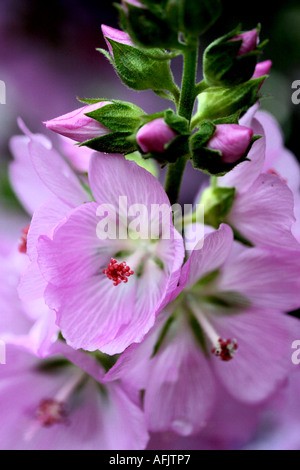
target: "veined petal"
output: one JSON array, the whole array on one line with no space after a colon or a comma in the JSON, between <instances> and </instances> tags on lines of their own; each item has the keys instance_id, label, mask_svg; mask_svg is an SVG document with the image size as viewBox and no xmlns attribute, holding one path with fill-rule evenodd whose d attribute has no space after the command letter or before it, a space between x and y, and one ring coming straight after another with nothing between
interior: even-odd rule
<instances>
[{"instance_id":1,"label":"veined petal","mask_svg":"<svg viewBox=\"0 0 300 470\"><path fill-rule=\"evenodd\" d=\"M292 332L296 326L299 333L299 321L272 310L262 309L251 309L239 315L228 317L214 317L213 323L223 337L237 338L239 348L233 360L226 363L219 361L213 362L217 374L220 379L230 394L240 401L252 404L261 402L270 396L288 375L291 366L291 356Z\"/></svg>"},{"instance_id":2,"label":"veined petal","mask_svg":"<svg viewBox=\"0 0 300 470\"><path fill-rule=\"evenodd\" d=\"M294 203L293 194L286 184L277 177L269 174L261 174L248 191L238 195L235 200L232 208L227 218L227 222L240 232L243 236L254 244L259 246L272 247L294 250L299 250L299 244L293 236L291 232L291 227L295 221L294 214Z\"/></svg>"},{"instance_id":3,"label":"veined petal","mask_svg":"<svg viewBox=\"0 0 300 470\"><path fill-rule=\"evenodd\" d=\"M46 187L56 196L71 207L75 207L90 200L91 199L87 192L85 191L78 178L71 168L54 149L47 149L42 145L34 140L31 140L29 144L29 151L33 165L38 175Z\"/></svg>"}]
</instances>

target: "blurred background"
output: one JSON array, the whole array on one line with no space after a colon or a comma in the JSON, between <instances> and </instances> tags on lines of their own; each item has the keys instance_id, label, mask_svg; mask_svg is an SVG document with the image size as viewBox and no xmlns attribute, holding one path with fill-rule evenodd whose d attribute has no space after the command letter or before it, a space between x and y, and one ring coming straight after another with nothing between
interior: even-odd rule
<instances>
[{"instance_id":1,"label":"blurred background","mask_svg":"<svg viewBox=\"0 0 300 470\"><path fill-rule=\"evenodd\" d=\"M95 48L105 47L100 27L102 23L118 28L118 16L111 0L53 0L49 3L38 0L1 0L0 25L0 79L6 83L6 105L0 104L0 194L3 204L16 204L12 196L6 176L6 169L10 156L8 148L9 137L20 132L17 126L17 117L21 116L32 132L44 132L50 135L41 122L70 111L80 106L75 97L94 97L122 99L134 102L150 113L169 107L171 103L155 96L152 92L132 92L122 84L105 58ZM265 2L254 0L247 2L225 0L224 5L224 15L202 39L202 49L212 40L226 33L241 22L244 30L251 29L261 22L262 27L261 40L268 38L270 41L265 50L264 59L271 59L274 65L271 76L262 89L267 98L262 100L262 107L270 111L276 116L283 128L287 147L300 157L300 149L298 142L300 119L300 105L294 105L291 100L293 81L300 79L300 7L299 0ZM188 192L183 189L183 202L190 202L190 196L199 188L199 173L189 171L185 178L189 181ZM176 59L173 64L175 78L179 79L181 70L181 59Z\"/></svg>"}]
</instances>

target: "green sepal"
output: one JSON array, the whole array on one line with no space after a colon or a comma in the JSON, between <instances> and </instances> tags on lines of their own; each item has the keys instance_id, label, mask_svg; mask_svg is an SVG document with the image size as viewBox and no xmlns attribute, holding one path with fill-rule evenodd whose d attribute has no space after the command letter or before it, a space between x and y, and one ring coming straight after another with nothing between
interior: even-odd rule
<instances>
[{"instance_id":1,"label":"green sepal","mask_svg":"<svg viewBox=\"0 0 300 470\"><path fill-rule=\"evenodd\" d=\"M250 80L237 86L229 88L219 87L211 87L201 93L198 97L198 110L192 121L192 126L195 127L202 121L207 120L212 120L212 121L239 113L241 114L245 112L258 101L259 97L258 93L261 85L268 76L264 76L259 78Z\"/></svg>"},{"instance_id":2,"label":"green sepal","mask_svg":"<svg viewBox=\"0 0 300 470\"><path fill-rule=\"evenodd\" d=\"M141 153L137 151L126 155L126 160L130 161L134 161L135 163L149 172L155 177L157 178L158 176L158 168L154 160L150 159L144 159L141 154Z\"/></svg>"},{"instance_id":3,"label":"green sepal","mask_svg":"<svg viewBox=\"0 0 300 470\"><path fill-rule=\"evenodd\" d=\"M189 121L183 117L180 116L174 113L174 111L170 109L169 109L164 112L164 120L166 124L170 127L176 132L180 134L189 135Z\"/></svg>"},{"instance_id":4,"label":"green sepal","mask_svg":"<svg viewBox=\"0 0 300 470\"><path fill-rule=\"evenodd\" d=\"M170 66L170 61L165 60L158 62L155 58L155 50L152 50L152 54L151 57L141 50L135 47L117 42L107 38L111 45L113 51L114 61L114 67L117 73L126 86L135 90L145 90L149 89L156 90L167 90L173 92L176 86L174 82ZM157 51L158 58L162 51Z\"/></svg>"},{"instance_id":5,"label":"green sepal","mask_svg":"<svg viewBox=\"0 0 300 470\"><path fill-rule=\"evenodd\" d=\"M239 314L251 306L251 301L247 297L240 293L235 291L224 291L216 294L208 295L203 296L202 301L209 307L213 307L214 314L225 315L234 315Z\"/></svg>"},{"instance_id":6,"label":"green sepal","mask_svg":"<svg viewBox=\"0 0 300 470\"><path fill-rule=\"evenodd\" d=\"M218 229L220 225L224 220L227 215L230 211L232 207L234 201L236 189L235 188L225 187L208 187L203 193L201 198L200 203L204 205L204 223Z\"/></svg>"},{"instance_id":7,"label":"green sepal","mask_svg":"<svg viewBox=\"0 0 300 470\"><path fill-rule=\"evenodd\" d=\"M164 117L165 112L163 111L152 114L146 115L145 115L141 117L141 121L142 125L146 124L154 120L155 119Z\"/></svg>"},{"instance_id":8,"label":"green sepal","mask_svg":"<svg viewBox=\"0 0 300 470\"><path fill-rule=\"evenodd\" d=\"M97 98L93 99L87 98L83 98L77 97L77 100L87 105L91 105L105 101L111 101L113 100L103 99Z\"/></svg>"},{"instance_id":9,"label":"green sepal","mask_svg":"<svg viewBox=\"0 0 300 470\"><path fill-rule=\"evenodd\" d=\"M232 115L217 119L213 121L214 126L215 125L224 124L239 124L239 121L241 113L238 110L238 112Z\"/></svg>"},{"instance_id":10,"label":"green sepal","mask_svg":"<svg viewBox=\"0 0 300 470\"><path fill-rule=\"evenodd\" d=\"M86 114L89 117L96 120L112 131L121 132L132 132L139 126L140 122L140 118L145 114L143 110L137 106L129 102L118 101L116 100L111 100L112 104L108 104L98 109L93 111Z\"/></svg>"},{"instance_id":11,"label":"green sepal","mask_svg":"<svg viewBox=\"0 0 300 470\"><path fill-rule=\"evenodd\" d=\"M130 153L135 152L138 148L137 144L131 132L126 133L122 132L112 132L100 137L99 137L83 142L78 146L86 146L96 151L108 153L118 153L126 155Z\"/></svg>"},{"instance_id":12,"label":"green sepal","mask_svg":"<svg viewBox=\"0 0 300 470\"><path fill-rule=\"evenodd\" d=\"M177 160L179 158L190 153L189 140L189 135L178 135L168 144L167 144L163 153L155 152L143 155L144 159L152 158L156 160L162 167L166 166L169 163L175 163Z\"/></svg>"},{"instance_id":13,"label":"green sepal","mask_svg":"<svg viewBox=\"0 0 300 470\"><path fill-rule=\"evenodd\" d=\"M106 50L102 48L96 48L97 51L104 55L106 59L110 62L110 64L114 66L114 61L109 52Z\"/></svg>"},{"instance_id":14,"label":"green sepal","mask_svg":"<svg viewBox=\"0 0 300 470\"><path fill-rule=\"evenodd\" d=\"M165 11L168 0L159 0L161 1L155 0L141 0L141 4L142 3L147 7L148 7L150 11L151 11L157 16L161 17L165 17Z\"/></svg>"},{"instance_id":15,"label":"green sepal","mask_svg":"<svg viewBox=\"0 0 300 470\"><path fill-rule=\"evenodd\" d=\"M226 35L216 40L207 47L204 53L203 60L203 73L205 81L209 86L235 86L250 80L254 73L257 62L257 59L260 54L264 43L259 47L247 54L238 57L238 53L242 44L242 40L231 41L231 39L240 34L240 25L237 28Z\"/></svg>"},{"instance_id":16,"label":"green sepal","mask_svg":"<svg viewBox=\"0 0 300 470\"><path fill-rule=\"evenodd\" d=\"M156 16L153 12L148 9L138 7L131 4L127 4L127 10L128 12L126 16L127 20L126 29L128 32L134 43L146 48L161 47L168 49L179 47L178 34L170 28L167 22L162 19L162 16Z\"/></svg>"}]
</instances>

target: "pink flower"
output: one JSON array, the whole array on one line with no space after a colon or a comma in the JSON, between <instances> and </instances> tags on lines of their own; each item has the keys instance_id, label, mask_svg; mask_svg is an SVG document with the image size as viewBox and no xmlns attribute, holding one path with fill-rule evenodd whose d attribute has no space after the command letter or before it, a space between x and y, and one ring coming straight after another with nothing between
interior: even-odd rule
<instances>
[{"instance_id":1,"label":"pink flower","mask_svg":"<svg viewBox=\"0 0 300 470\"><path fill-rule=\"evenodd\" d=\"M33 217L30 223L26 219L26 233L20 226L19 230L21 237L19 249L22 253L15 253L12 258L18 260L17 266L9 260L10 272L15 265L14 275L15 279L14 290L19 283L18 289L21 300L16 300L16 304L11 304L21 319L22 315L29 316L30 323L27 330L23 330L22 336L13 340L40 355L44 355L58 330L55 324L55 314L45 304L43 299L46 283L38 267L36 245L40 235L52 233L56 225L65 218L66 214L79 204L90 201L90 196L84 189L80 179L60 155L53 149L50 141L45 136L33 134L20 122L21 127L27 136L14 136L11 141L11 149L15 158L10 167L10 174L12 185L24 206ZM11 298L16 297L16 292Z\"/></svg>"},{"instance_id":2,"label":"pink flower","mask_svg":"<svg viewBox=\"0 0 300 470\"><path fill-rule=\"evenodd\" d=\"M69 213L54 231L53 236L43 236L39 238L38 253L38 263L44 278L48 283L45 294L47 304L57 312L57 322L66 340L72 347L93 350L99 349L109 354L121 353L133 341L141 341L147 332L153 325L161 304L177 283L180 269L184 255L183 239L175 230L171 221L169 201L161 185L151 174L134 163L126 161L123 156L93 155L91 160L89 172L90 185L96 202L84 204ZM99 206L107 208L108 221L117 214L119 231L125 233L125 237L114 236L101 241L97 235L97 229L100 219L97 213ZM148 230L152 215L151 205L163 205L168 214L162 223L161 230L170 231L170 239L162 239L160 231L156 239L150 239ZM128 208L135 208L138 203L141 217L137 227L133 223L132 216L119 203L119 196L127 197ZM134 235L128 238L128 231Z\"/></svg>"},{"instance_id":3,"label":"pink flower","mask_svg":"<svg viewBox=\"0 0 300 470\"><path fill-rule=\"evenodd\" d=\"M146 153L156 152L163 153L167 144L171 142L177 135L175 131L168 126L165 122L163 118L158 118L146 124L138 131L137 136L137 141L143 152Z\"/></svg>"},{"instance_id":4,"label":"pink flower","mask_svg":"<svg viewBox=\"0 0 300 470\"><path fill-rule=\"evenodd\" d=\"M253 130L247 127L242 126L234 124L220 124L216 126L215 133L206 146L210 149L219 151L222 155L222 159L223 163L234 163L243 157L250 145L253 135Z\"/></svg>"},{"instance_id":5,"label":"pink flower","mask_svg":"<svg viewBox=\"0 0 300 470\"><path fill-rule=\"evenodd\" d=\"M128 348L108 374L107 378L121 378L130 386L144 391L144 407L149 430L153 432L171 431L184 436L198 434L211 418L218 395L219 383L236 401L249 405L260 404L273 393L288 375L291 362L290 346L294 328L298 322L280 312L299 305L299 260L292 256L276 256L260 249L248 248L233 242L232 232L228 226L222 225L219 230L206 235L202 249L193 251L183 268L179 283L172 296L174 300L159 316L155 325L142 343ZM283 269L289 278L282 278Z\"/></svg>"},{"instance_id":6,"label":"pink flower","mask_svg":"<svg viewBox=\"0 0 300 470\"><path fill-rule=\"evenodd\" d=\"M110 132L108 129L99 122L85 115L100 108L112 103L108 101L103 101L92 105L88 105L61 116L48 121L44 122L45 126L50 130L81 143L106 134Z\"/></svg>"},{"instance_id":7,"label":"pink flower","mask_svg":"<svg viewBox=\"0 0 300 470\"><path fill-rule=\"evenodd\" d=\"M0 437L0 446L2 450L138 450L146 448L148 435L143 414L139 406L133 402L121 383L104 383L103 377L104 371L95 359L83 353L73 351L63 344L56 344L52 351L51 357L45 361L37 359L21 349L7 344L7 363L0 371L0 415L5 416L6 426L2 430Z\"/></svg>"},{"instance_id":8,"label":"pink flower","mask_svg":"<svg viewBox=\"0 0 300 470\"><path fill-rule=\"evenodd\" d=\"M253 29L253 30L237 35L233 38L230 40L233 41L242 40L242 44L239 51L238 56L239 57L249 53L255 50L259 41L258 33L257 29Z\"/></svg>"},{"instance_id":9,"label":"pink flower","mask_svg":"<svg viewBox=\"0 0 300 470\"><path fill-rule=\"evenodd\" d=\"M107 44L110 53L113 58L113 50L111 45L108 39L110 39L116 42L127 45L135 47L130 38L128 34L120 30L110 27L111 26L102 25L101 27L103 35Z\"/></svg>"}]
</instances>

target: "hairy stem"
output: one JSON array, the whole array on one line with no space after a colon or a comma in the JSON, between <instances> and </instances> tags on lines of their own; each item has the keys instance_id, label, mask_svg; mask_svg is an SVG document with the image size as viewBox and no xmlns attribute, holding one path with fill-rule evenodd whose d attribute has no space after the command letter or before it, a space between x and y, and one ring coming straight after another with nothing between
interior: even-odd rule
<instances>
[{"instance_id":1,"label":"hairy stem","mask_svg":"<svg viewBox=\"0 0 300 470\"><path fill-rule=\"evenodd\" d=\"M196 96L196 88L195 84L196 80L197 65L198 59L198 44L186 49L184 53L184 62L181 93L179 101L178 114L191 122L192 115ZM186 164L189 156L184 155L175 162L176 163L169 164L165 184L165 189L172 205L178 201L181 183Z\"/></svg>"}]
</instances>

